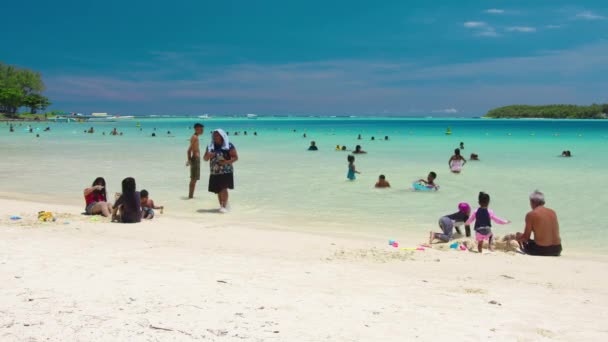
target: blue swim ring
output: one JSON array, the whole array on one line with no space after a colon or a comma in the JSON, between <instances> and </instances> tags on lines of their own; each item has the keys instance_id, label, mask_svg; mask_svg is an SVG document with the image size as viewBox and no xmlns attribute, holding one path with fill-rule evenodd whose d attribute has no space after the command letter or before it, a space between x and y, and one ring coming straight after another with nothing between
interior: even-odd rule
<instances>
[{"instance_id":1,"label":"blue swim ring","mask_svg":"<svg viewBox=\"0 0 608 342\"><path fill-rule=\"evenodd\" d=\"M412 188L417 191L435 191L439 188L437 187L430 187L425 184L419 182L415 182L412 184Z\"/></svg>"}]
</instances>

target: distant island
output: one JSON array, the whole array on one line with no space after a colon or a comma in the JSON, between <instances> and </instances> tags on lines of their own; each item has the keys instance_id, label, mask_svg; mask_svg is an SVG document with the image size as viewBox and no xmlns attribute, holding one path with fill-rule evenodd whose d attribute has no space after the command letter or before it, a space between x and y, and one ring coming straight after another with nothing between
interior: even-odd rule
<instances>
[{"instance_id":1,"label":"distant island","mask_svg":"<svg viewBox=\"0 0 608 342\"><path fill-rule=\"evenodd\" d=\"M593 104L589 106L567 105L561 104L559 105L542 105L538 106L528 105L516 105L506 106L490 110L484 117L487 118L534 118L557 119L606 119L608 112L608 104Z\"/></svg>"}]
</instances>

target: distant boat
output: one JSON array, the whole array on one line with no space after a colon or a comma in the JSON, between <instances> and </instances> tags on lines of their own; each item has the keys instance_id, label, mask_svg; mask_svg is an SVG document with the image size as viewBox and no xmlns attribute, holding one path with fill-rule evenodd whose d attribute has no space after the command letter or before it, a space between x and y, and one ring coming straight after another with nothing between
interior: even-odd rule
<instances>
[{"instance_id":1,"label":"distant boat","mask_svg":"<svg viewBox=\"0 0 608 342\"><path fill-rule=\"evenodd\" d=\"M245 116L249 119L256 119L259 117L255 114L248 114Z\"/></svg>"},{"instance_id":2,"label":"distant boat","mask_svg":"<svg viewBox=\"0 0 608 342\"><path fill-rule=\"evenodd\" d=\"M197 117L199 118L204 119L208 119L212 118L207 114L204 114L199 116Z\"/></svg>"}]
</instances>

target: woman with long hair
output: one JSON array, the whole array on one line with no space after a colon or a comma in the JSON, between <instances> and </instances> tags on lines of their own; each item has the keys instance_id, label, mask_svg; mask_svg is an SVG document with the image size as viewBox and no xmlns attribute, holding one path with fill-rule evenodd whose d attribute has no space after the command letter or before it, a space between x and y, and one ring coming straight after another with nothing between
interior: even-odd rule
<instances>
[{"instance_id":1,"label":"woman with long hair","mask_svg":"<svg viewBox=\"0 0 608 342\"><path fill-rule=\"evenodd\" d=\"M85 207L85 213L88 215L101 215L105 217L109 217L112 211L112 206L107 200L106 183L104 178L99 177L94 180L92 186L84 189Z\"/></svg>"},{"instance_id":2,"label":"woman with long hair","mask_svg":"<svg viewBox=\"0 0 608 342\"><path fill-rule=\"evenodd\" d=\"M142 213L140 195L136 190L135 178L129 177L122 180L122 193L116 202L115 201L113 216L113 221L118 221L124 223L136 223L141 221Z\"/></svg>"}]
</instances>

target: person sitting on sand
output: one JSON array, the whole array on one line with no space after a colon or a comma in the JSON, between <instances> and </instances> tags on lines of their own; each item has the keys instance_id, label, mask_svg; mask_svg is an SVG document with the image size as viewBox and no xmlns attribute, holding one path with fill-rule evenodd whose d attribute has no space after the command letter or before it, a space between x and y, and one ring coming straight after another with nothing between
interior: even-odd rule
<instances>
[{"instance_id":1,"label":"person sitting on sand","mask_svg":"<svg viewBox=\"0 0 608 342\"><path fill-rule=\"evenodd\" d=\"M448 215L443 216L439 220L439 226L443 233L436 233L431 231L429 238L429 245L436 239L437 239L443 242L449 242L452 238L455 225L459 222L465 223L468 220L470 215L471 209L468 203L458 203L458 212ZM465 225L467 236L470 236L470 225ZM456 227L457 234L461 234L459 227Z\"/></svg>"},{"instance_id":2,"label":"person sitting on sand","mask_svg":"<svg viewBox=\"0 0 608 342\"><path fill-rule=\"evenodd\" d=\"M94 180L91 187L84 189L85 205L85 211L86 215L101 215L105 217L110 217L112 209L112 205L107 202L106 183L104 178L99 177Z\"/></svg>"},{"instance_id":3,"label":"person sitting on sand","mask_svg":"<svg viewBox=\"0 0 608 342\"><path fill-rule=\"evenodd\" d=\"M310 145L308 149L308 151L317 151L318 149L317 145L316 147L316 143L315 141L311 141Z\"/></svg>"},{"instance_id":4,"label":"person sitting on sand","mask_svg":"<svg viewBox=\"0 0 608 342\"><path fill-rule=\"evenodd\" d=\"M162 215L164 207L162 206L156 206L153 200L149 198L149 194L147 190L141 190L140 195L140 199L142 210L142 218L145 219L151 219L153 218L155 213L153 209L160 209Z\"/></svg>"},{"instance_id":5,"label":"person sitting on sand","mask_svg":"<svg viewBox=\"0 0 608 342\"><path fill-rule=\"evenodd\" d=\"M481 253L484 241L488 241L489 250L493 252L493 234L491 220L499 224L509 224L510 221L500 218L494 214L492 210L488 208L490 202L490 198L489 194L480 191L478 198L478 202L480 207L473 212L465 224L469 225L475 222L474 229L476 233L476 240L478 244L478 252Z\"/></svg>"},{"instance_id":6,"label":"person sitting on sand","mask_svg":"<svg viewBox=\"0 0 608 342\"><path fill-rule=\"evenodd\" d=\"M562 251L561 240L557 216L554 210L545 207L545 198L542 192L535 190L529 197L532 210L526 214L525 221L525 228L523 233L516 233L515 238L518 242L522 251L526 254L540 256L560 256ZM535 239L530 239L533 232Z\"/></svg>"},{"instance_id":7,"label":"person sitting on sand","mask_svg":"<svg viewBox=\"0 0 608 342\"><path fill-rule=\"evenodd\" d=\"M418 183L422 183L426 185L427 187L436 189L439 187L434 182L437 177L437 175L435 172L431 171L427 176L427 179L421 179L417 180Z\"/></svg>"},{"instance_id":8,"label":"person sitting on sand","mask_svg":"<svg viewBox=\"0 0 608 342\"><path fill-rule=\"evenodd\" d=\"M356 145L355 150L354 152L353 150L353 154L366 154L367 152L363 150L362 149L361 145Z\"/></svg>"},{"instance_id":9,"label":"person sitting on sand","mask_svg":"<svg viewBox=\"0 0 608 342\"><path fill-rule=\"evenodd\" d=\"M454 155L450 158L448 162L450 169L453 173L460 173L462 169L462 168L466 163L467 162L465 158L461 156L460 151L458 148L454 150Z\"/></svg>"},{"instance_id":10,"label":"person sitting on sand","mask_svg":"<svg viewBox=\"0 0 608 342\"><path fill-rule=\"evenodd\" d=\"M474 153L473 152L470 156L470 160L479 161L479 157L478 154Z\"/></svg>"},{"instance_id":11,"label":"person sitting on sand","mask_svg":"<svg viewBox=\"0 0 608 342\"><path fill-rule=\"evenodd\" d=\"M378 180L376 184L375 183L375 188L390 188L390 184L386 179L385 175L380 175Z\"/></svg>"},{"instance_id":12,"label":"person sitting on sand","mask_svg":"<svg viewBox=\"0 0 608 342\"><path fill-rule=\"evenodd\" d=\"M348 179L352 181L356 180L356 174L360 174L360 172L356 170L356 168L354 164L355 160L355 157L352 155L347 156L348 166L347 179Z\"/></svg>"},{"instance_id":13,"label":"person sitting on sand","mask_svg":"<svg viewBox=\"0 0 608 342\"><path fill-rule=\"evenodd\" d=\"M131 223L136 223L141 222L142 214L140 193L136 191L136 187L135 178L129 177L122 180L122 192L114 205L114 209L112 213L112 222Z\"/></svg>"}]
</instances>

